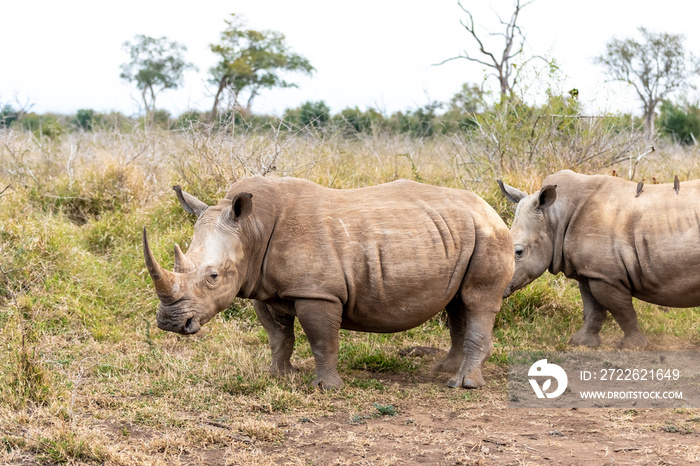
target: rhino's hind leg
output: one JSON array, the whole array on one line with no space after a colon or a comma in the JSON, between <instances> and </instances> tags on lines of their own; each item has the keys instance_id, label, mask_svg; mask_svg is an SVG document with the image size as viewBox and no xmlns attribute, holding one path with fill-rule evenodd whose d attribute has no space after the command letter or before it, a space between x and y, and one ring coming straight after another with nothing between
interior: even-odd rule
<instances>
[{"instance_id":1,"label":"rhino's hind leg","mask_svg":"<svg viewBox=\"0 0 700 466\"><path fill-rule=\"evenodd\" d=\"M253 306L257 316L267 333L271 350L271 360L270 373L284 375L291 374L295 370L290 361L291 356L293 352L295 339L294 330L294 315L286 311L281 307L276 307L259 301L253 300Z\"/></svg>"},{"instance_id":2,"label":"rhino's hind leg","mask_svg":"<svg viewBox=\"0 0 700 466\"><path fill-rule=\"evenodd\" d=\"M462 334L463 357L457 373L446 383L450 387L477 388L485 385L481 367L493 350L492 332L496 315L500 310L503 294L513 275L514 268L512 238L508 232L487 230L486 234L477 233L475 248L472 254L469 267L463 280L456 301L461 311L461 319L455 319L455 325L450 324L451 336L458 340ZM459 342L453 339L453 346Z\"/></svg>"},{"instance_id":3,"label":"rhino's hind leg","mask_svg":"<svg viewBox=\"0 0 700 466\"><path fill-rule=\"evenodd\" d=\"M463 357L456 375L447 382L448 387L478 388L486 384L485 383L482 373L482 365L490 355L492 351L492 334L495 317L500 308L503 290L507 284L501 285L497 283L491 286L485 286L477 281L477 283L467 283L460 292L462 303L464 328L463 337Z\"/></svg>"},{"instance_id":4,"label":"rhino's hind leg","mask_svg":"<svg viewBox=\"0 0 700 466\"><path fill-rule=\"evenodd\" d=\"M494 309L482 309L476 312L467 307L466 322L466 329L463 342L463 358L456 375L447 382L448 387L479 388L485 384L482 372L482 365L490 355L492 351L492 330L498 307Z\"/></svg>"},{"instance_id":5,"label":"rhino's hind leg","mask_svg":"<svg viewBox=\"0 0 700 466\"><path fill-rule=\"evenodd\" d=\"M639 329L636 311L633 306L632 297L628 290L622 290L601 281L596 280L589 283L591 293L595 299L611 313L625 334L620 346L624 349L644 349L648 344L648 340Z\"/></svg>"},{"instance_id":6,"label":"rhino's hind leg","mask_svg":"<svg viewBox=\"0 0 700 466\"><path fill-rule=\"evenodd\" d=\"M331 389L340 388L343 383L337 372L339 344L339 334L342 318L342 304L322 300L300 299L295 301L296 315L309 341L316 366L316 379L313 385L323 389Z\"/></svg>"},{"instance_id":7,"label":"rhino's hind leg","mask_svg":"<svg viewBox=\"0 0 700 466\"><path fill-rule=\"evenodd\" d=\"M464 338L466 331L466 312L460 300L456 299L447 305L446 309L451 340L451 346L449 351L445 358L438 362L434 368L435 371L453 373L457 372L461 365L464 358Z\"/></svg>"},{"instance_id":8,"label":"rhino's hind leg","mask_svg":"<svg viewBox=\"0 0 700 466\"><path fill-rule=\"evenodd\" d=\"M579 282L579 287L583 304L584 323L580 330L570 338L569 344L591 347L596 347L600 345L602 340L599 334L607 314L606 310L592 295L587 283L583 282Z\"/></svg>"}]
</instances>

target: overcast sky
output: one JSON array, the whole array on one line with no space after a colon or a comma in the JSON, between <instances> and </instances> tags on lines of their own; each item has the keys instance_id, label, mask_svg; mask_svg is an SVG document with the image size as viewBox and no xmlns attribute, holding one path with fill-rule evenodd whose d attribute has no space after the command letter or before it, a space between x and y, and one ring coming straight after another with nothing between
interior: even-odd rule
<instances>
[{"instance_id":1,"label":"overcast sky","mask_svg":"<svg viewBox=\"0 0 700 466\"><path fill-rule=\"evenodd\" d=\"M346 107L376 108L387 113L415 108L433 101L447 101L465 82L480 83L484 81L484 67L461 59L437 67L432 65L466 50L477 56L475 45L458 21L465 16L454 0L355 0L348 2L329 0L201 0L194 2L151 0L122 0L118 2L36 0L3 2L0 14L0 103L31 102L33 112L74 113L77 109L91 108L101 112L116 110L132 116L140 111L140 96L133 86L119 78L120 65L128 59L121 45L135 35L164 36L188 46L187 56L200 70L188 72L182 89L159 94L157 105L176 115L189 109L210 110L213 88L207 82L208 69L216 62L208 44L217 42L229 13L243 14L251 28L276 30L285 34L290 47L310 60L316 71L312 77L290 76L299 85L298 89L263 91L253 104L254 112L280 115L284 110L310 100L324 100L335 113ZM613 35L622 38L634 35L640 25L658 32L685 34L687 49L700 56L700 2L689 0L589 0L585 2L537 0L523 9L519 22L527 36L527 52L556 58L564 77L553 84L563 93L576 86L589 112L624 111L642 114L630 89L606 82L601 67L593 62ZM463 5L472 11L477 24L499 32L497 12L507 21L513 9L513 0L464 0ZM529 78L532 97L543 90L545 78ZM695 101L699 93L692 91L686 96Z\"/></svg>"}]
</instances>

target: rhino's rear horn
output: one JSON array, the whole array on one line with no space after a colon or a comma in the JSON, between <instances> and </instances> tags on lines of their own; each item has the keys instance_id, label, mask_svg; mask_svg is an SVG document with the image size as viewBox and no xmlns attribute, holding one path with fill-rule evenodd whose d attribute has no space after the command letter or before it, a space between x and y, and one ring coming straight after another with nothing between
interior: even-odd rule
<instances>
[{"instance_id":1,"label":"rhino's rear horn","mask_svg":"<svg viewBox=\"0 0 700 466\"><path fill-rule=\"evenodd\" d=\"M175 244L174 250L175 254L174 263L174 271L177 273L189 273L195 270L196 268L195 264L183 253L178 244Z\"/></svg>"},{"instance_id":2,"label":"rhino's rear horn","mask_svg":"<svg viewBox=\"0 0 700 466\"><path fill-rule=\"evenodd\" d=\"M146 230L144 226L143 233L143 245L145 262L150 275L154 283L157 295L164 302L169 302L174 300L173 292L176 279L176 276L171 272L162 268L156 260L149 246Z\"/></svg>"}]
</instances>

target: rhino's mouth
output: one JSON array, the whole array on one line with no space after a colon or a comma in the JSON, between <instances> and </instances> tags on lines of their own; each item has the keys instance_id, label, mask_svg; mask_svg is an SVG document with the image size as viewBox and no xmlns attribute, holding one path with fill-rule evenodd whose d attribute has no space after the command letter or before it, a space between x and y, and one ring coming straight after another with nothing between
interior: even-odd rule
<instances>
[{"instance_id":1,"label":"rhino's mouth","mask_svg":"<svg viewBox=\"0 0 700 466\"><path fill-rule=\"evenodd\" d=\"M507 298L515 292L523 288L532 282L535 278L531 279L524 278L526 279L518 278L514 277L508 285L505 290L503 294L503 299Z\"/></svg>"},{"instance_id":2,"label":"rhino's mouth","mask_svg":"<svg viewBox=\"0 0 700 466\"><path fill-rule=\"evenodd\" d=\"M512 285L508 285L503 294L502 298L505 299L509 297L513 292L514 291L511 286Z\"/></svg>"},{"instance_id":3,"label":"rhino's mouth","mask_svg":"<svg viewBox=\"0 0 700 466\"><path fill-rule=\"evenodd\" d=\"M157 319L158 327L163 330L187 335L193 334L199 331L202 325L201 319L197 315L195 312L190 312L188 317L185 320L185 316L173 316L173 311L167 308L168 306L161 305L158 312Z\"/></svg>"}]
</instances>

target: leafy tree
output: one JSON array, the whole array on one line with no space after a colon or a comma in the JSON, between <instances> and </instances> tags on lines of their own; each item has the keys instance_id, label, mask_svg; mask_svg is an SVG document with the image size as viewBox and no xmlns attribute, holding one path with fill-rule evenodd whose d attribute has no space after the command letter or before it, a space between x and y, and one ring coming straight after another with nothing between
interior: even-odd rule
<instances>
[{"instance_id":1,"label":"leafy tree","mask_svg":"<svg viewBox=\"0 0 700 466\"><path fill-rule=\"evenodd\" d=\"M18 120L19 116L19 112L14 109L11 105L7 104L0 109L0 128L8 127L14 122Z\"/></svg>"},{"instance_id":2,"label":"leafy tree","mask_svg":"<svg viewBox=\"0 0 700 466\"><path fill-rule=\"evenodd\" d=\"M477 58L465 51L459 55L442 61L439 65L458 59L464 59L481 64L492 70L492 75L498 79L500 88L501 102L512 94L518 82L519 74L522 67L516 67L512 60L524 53L525 37L517 23L521 10L533 1L521 4L520 0L515 0L514 9L508 22L504 21L499 17L499 21L504 30L500 32L487 32L487 36L499 36L503 38L502 51L489 49L477 32L472 14L463 6L462 2L458 0L458 5L467 16L466 21L460 20L461 24L476 43L483 58ZM524 61L524 64L535 58L545 59L539 56L534 56Z\"/></svg>"},{"instance_id":3,"label":"leafy tree","mask_svg":"<svg viewBox=\"0 0 700 466\"><path fill-rule=\"evenodd\" d=\"M249 92L245 108L249 111L254 99L262 90L277 87L296 87L296 84L286 81L283 77L284 73L299 72L309 75L315 70L307 59L289 49L283 34L272 31L258 31L247 28L239 16L231 15L231 19L225 21L227 26L221 34L219 43L210 45L211 51L219 57L218 63L210 69L211 77L210 82L217 86L210 121L216 116L219 102L227 91L231 96L233 109L240 107L239 100L243 91Z\"/></svg>"},{"instance_id":4,"label":"leafy tree","mask_svg":"<svg viewBox=\"0 0 700 466\"><path fill-rule=\"evenodd\" d=\"M407 134L412 137L419 138L427 138L432 136L435 132L439 123L437 111L442 104L434 102L405 113L399 111L391 115L391 123L398 132Z\"/></svg>"},{"instance_id":5,"label":"leafy tree","mask_svg":"<svg viewBox=\"0 0 700 466\"><path fill-rule=\"evenodd\" d=\"M186 61L184 57L186 47L174 41L170 41L165 37L155 38L143 35L135 35L133 43L128 41L123 44L124 49L129 53L130 61L121 65L121 78L131 82L135 82L137 87L140 91L146 113L146 121L152 121L155 109L156 97L159 91L170 89L177 89L182 83L184 72L190 68L194 68L192 64Z\"/></svg>"},{"instance_id":6,"label":"leafy tree","mask_svg":"<svg viewBox=\"0 0 700 466\"><path fill-rule=\"evenodd\" d=\"M19 126L24 129L33 133L37 137L47 137L51 139L55 139L62 134L66 133L67 130L64 124L64 116L49 113L45 114L37 114L32 112L24 115L18 121Z\"/></svg>"},{"instance_id":7,"label":"leafy tree","mask_svg":"<svg viewBox=\"0 0 700 466\"><path fill-rule=\"evenodd\" d=\"M487 104L485 98L486 96L484 90L475 84L464 83L461 88L450 100L449 104L452 109L458 109L461 111L468 113L479 113L485 111L487 107Z\"/></svg>"},{"instance_id":8,"label":"leafy tree","mask_svg":"<svg viewBox=\"0 0 700 466\"><path fill-rule=\"evenodd\" d=\"M477 115L486 111L489 107L485 99L486 95L482 88L474 84L465 83L460 90L450 100L446 112L440 116L439 121L440 130L444 133L453 133L472 130L477 126Z\"/></svg>"},{"instance_id":9,"label":"leafy tree","mask_svg":"<svg viewBox=\"0 0 700 466\"><path fill-rule=\"evenodd\" d=\"M199 126L202 122L206 120L205 115L195 110L190 110L179 115L179 116L175 124L176 128L184 130Z\"/></svg>"},{"instance_id":10,"label":"leafy tree","mask_svg":"<svg viewBox=\"0 0 700 466\"><path fill-rule=\"evenodd\" d=\"M700 137L700 107L696 104L685 104L684 106L678 105L666 100L661 104L660 108L659 123L664 132L670 135L675 140L685 145L696 144Z\"/></svg>"},{"instance_id":11,"label":"leafy tree","mask_svg":"<svg viewBox=\"0 0 700 466\"><path fill-rule=\"evenodd\" d=\"M640 26L641 41L635 38L624 39L612 38L606 45L606 53L596 58L596 62L604 66L607 73L613 80L631 84L643 104L645 127L649 137L654 133L655 108L674 91L684 86L689 75L689 66L698 69L685 49L684 36L679 34L655 33Z\"/></svg>"},{"instance_id":12,"label":"leafy tree","mask_svg":"<svg viewBox=\"0 0 700 466\"><path fill-rule=\"evenodd\" d=\"M9 103L0 101L0 128L4 127L8 127L15 123L18 123L30 110L35 105L27 99L23 101L19 100L19 96L15 95L14 99L16 106Z\"/></svg>"},{"instance_id":13,"label":"leafy tree","mask_svg":"<svg viewBox=\"0 0 700 466\"><path fill-rule=\"evenodd\" d=\"M302 104L299 108L286 110L283 119L288 125L301 128L321 128L327 125L331 119L330 114L330 108L326 105L324 101L313 102L309 101Z\"/></svg>"},{"instance_id":14,"label":"leafy tree","mask_svg":"<svg viewBox=\"0 0 700 466\"><path fill-rule=\"evenodd\" d=\"M343 110L338 114L334 115L332 119L335 126L347 137L355 136L359 134L373 134L378 130L385 126L383 115L374 109L370 108L364 111L356 107L354 108L347 108Z\"/></svg>"},{"instance_id":15,"label":"leafy tree","mask_svg":"<svg viewBox=\"0 0 700 466\"><path fill-rule=\"evenodd\" d=\"M99 116L94 110L90 109L78 109L72 121L72 122L76 127L86 131L92 130L95 126L99 118Z\"/></svg>"}]
</instances>

